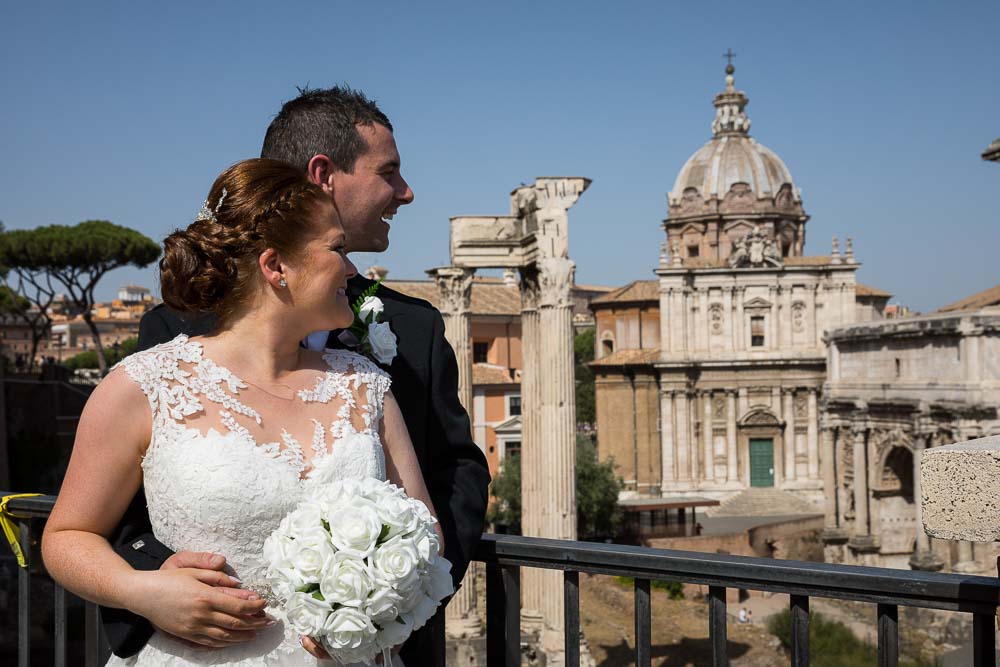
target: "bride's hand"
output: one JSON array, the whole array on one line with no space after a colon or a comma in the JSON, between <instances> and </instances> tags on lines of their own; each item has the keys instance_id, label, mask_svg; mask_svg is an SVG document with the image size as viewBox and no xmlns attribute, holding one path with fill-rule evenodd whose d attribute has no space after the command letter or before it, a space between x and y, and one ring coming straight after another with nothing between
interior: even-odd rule
<instances>
[{"instance_id":1,"label":"bride's hand","mask_svg":"<svg viewBox=\"0 0 1000 667\"><path fill-rule=\"evenodd\" d=\"M302 635L300 638L300 642L302 646L308 653L317 658L323 660L332 660L332 658L318 642L309 636Z\"/></svg>"},{"instance_id":2,"label":"bride's hand","mask_svg":"<svg viewBox=\"0 0 1000 667\"><path fill-rule=\"evenodd\" d=\"M150 572L138 571L127 581L127 609L146 618L156 627L183 640L204 646L218 648L253 640L257 633L274 625L274 621L261 613L267 603L252 593L249 599L240 599L213 588L220 586L231 587L239 583L229 575L216 571L190 568L169 568Z\"/></svg>"}]
</instances>

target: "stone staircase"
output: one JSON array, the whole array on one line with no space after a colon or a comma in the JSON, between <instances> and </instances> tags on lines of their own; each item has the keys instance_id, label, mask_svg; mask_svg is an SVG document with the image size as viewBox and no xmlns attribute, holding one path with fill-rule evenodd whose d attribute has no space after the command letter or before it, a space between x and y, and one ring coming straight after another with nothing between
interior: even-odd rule
<instances>
[{"instance_id":1,"label":"stone staircase","mask_svg":"<svg viewBox=\"0 0 1000 667\"><path fill-rule=\"evenodd\" d=\"M735 517L809 515L822 514L821 510L817 509L806 500L792 493L774 488L749 488L725 500L718 506L705 510L705 514L712 517Z\"/></svg>"}]
</instances>

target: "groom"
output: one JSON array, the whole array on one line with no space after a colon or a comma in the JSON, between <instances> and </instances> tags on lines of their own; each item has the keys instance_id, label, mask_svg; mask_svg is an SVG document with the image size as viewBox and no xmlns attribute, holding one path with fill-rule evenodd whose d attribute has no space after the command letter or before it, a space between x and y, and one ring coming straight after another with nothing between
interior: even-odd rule
<instances>
[{"instance_id":1,"label":"groom","mask_svg":"<svg viewBox=\"0 0 1000 667\"><path fill-rule=\"evenodd\" d=\"M390 367L393 393L400 407L440 521L456 587L460 584L483 529L490 477L484 455L472 439L469 418L457 397L458 370L453 350L445 339L442 315L428 303L380 286L377 295L384 303L383 321L389 323L398 340L398 352ZM388 249L390 222L400 207L412 202L413 194L400 172L400 160L389 119L363 94L345 87L306 91L284 105L268 127L260 157L277 159L300 168L329 194L343 221L349 252L381 252ZM117 552L136 569L184 568L218 569L219 563L205 554L182 552L174 554L154 538L141 488L126 512L112 542ZM144 315L140 323L139 346L140 350L170 340L181 332L196 335L206 333L215 324L209 317L185 318L161 305ZM151 623L122 609L102 609L105 629L115 654L125 657L137 653L153 633ZM406 643L401 656L408 666L427 665L437 655L443 666L443 639L444 608ZM341 347L335 332L309 336L308 347ZM373 281L359 275L349 281L349 296L352 303Z\"/></svg>"}]
</instances>

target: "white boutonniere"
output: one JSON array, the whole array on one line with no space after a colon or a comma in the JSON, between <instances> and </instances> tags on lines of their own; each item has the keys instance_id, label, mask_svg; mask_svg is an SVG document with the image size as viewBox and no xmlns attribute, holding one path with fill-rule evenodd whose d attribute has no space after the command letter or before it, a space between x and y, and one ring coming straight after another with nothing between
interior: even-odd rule
<instances>
[{"instance_id":1,"label":"white boutonniere","mask_svg":"<svg viewBox=\"0 0 1000 667\"><path fill-rule=\"evenodd\" d=\"M349 330L360 341L361 349L383 365L390 365L397 353L397 340L388 323L379 321L384 310L384 304L375 294L381 283L381 279L363 292L354 303L352 308L355 314L355 319Z\"/></svg>"}]
</instances>

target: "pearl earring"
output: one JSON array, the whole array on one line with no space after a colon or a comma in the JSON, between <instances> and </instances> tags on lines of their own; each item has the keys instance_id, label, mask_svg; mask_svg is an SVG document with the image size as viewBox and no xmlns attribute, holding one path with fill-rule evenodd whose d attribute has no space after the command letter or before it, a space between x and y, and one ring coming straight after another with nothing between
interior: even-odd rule
<instances>
[{"instance_id":1,"label":"pearl earring","mask_svg":"<svg viewBox=\"0 0 1000 667\"><path fill-rule=\"evenodd\" d=\"M278 283L281 288L285 288L287 287L287 283L285 279L281 278Z\"/></svg>"}]
</instances>

